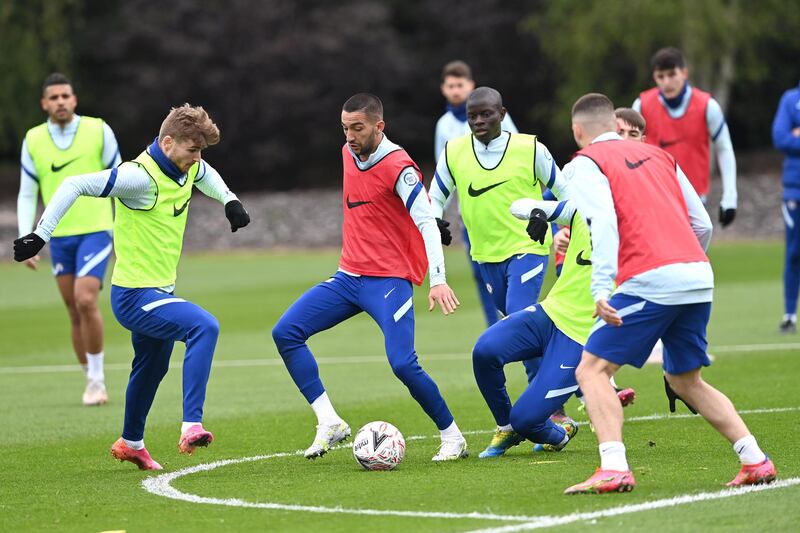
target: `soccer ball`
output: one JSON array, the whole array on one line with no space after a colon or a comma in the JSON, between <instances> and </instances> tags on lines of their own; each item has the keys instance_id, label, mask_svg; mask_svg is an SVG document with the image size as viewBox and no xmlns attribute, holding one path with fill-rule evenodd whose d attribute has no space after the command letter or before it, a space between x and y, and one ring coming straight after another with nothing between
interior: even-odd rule
<instances>
[{"instance_id":1,"label":"soccer ball","mask_svg":"<svg viewBox=\"0 0 800 533\"><path fill-rule=\"evenodd\" d=\"M381 421L375 421L367 424L360 429L356 435L353 445L353 455L357 462L364 468L368 470L390 470L396 467L403 459L405 452L405 441L399 430L391 424Z\"/></svg>"}]
</instances>

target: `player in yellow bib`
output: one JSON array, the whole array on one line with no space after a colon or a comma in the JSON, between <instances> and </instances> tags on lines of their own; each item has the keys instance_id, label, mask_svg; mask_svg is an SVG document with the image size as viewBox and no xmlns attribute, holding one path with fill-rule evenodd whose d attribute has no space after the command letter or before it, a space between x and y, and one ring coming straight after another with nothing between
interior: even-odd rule
<instances>
[{"instance_id":1,"label":"player in yellow bib","mask_svg":"<svg viewBox=\"0 0 800 533\"><path fill-rule=\"evenodd\" d=\"M442 219L444 206L449 196L457 192L462 216L471 244L471 256L479 265L480 272L498 310L505 316L536 303L545 274L552 237L548 229L541 242L533 242L526 232L526 223L508 216L511 203L520 198L542 199L542 191L546 186L559 198L565 185L561 172L547 148L534 136L503 131L501 125L506 113L500 93L490 87L479 87L468 96L466 110L470 133L448 141L438 160L435 174L430 187L431 203L446 242L447 222ZM532 360L525 363L529 381L534 378L538 361Z\"/></svg>"},{"instance_id":2,"label":"player in yellow bib","mask_svg":"<svg viewBox=\"0 0 800 533\"><path fill-rule=\"evenodd\" d=\"M478 457L484 458L501 456L509 448L527 439L542 444L545 450L560 451L577 432L578 426L570 419L556 424L549 416L578 390L575 369L580 361L584 344L594 323L594 302L590 290L591 274L591 242L589 229L570 201L555 202L522 199L512 203L511 212L516 218L529 221L527 230L533 240L542 240L552 222L571 226L571 236L561 274L543 302L512 314L487 329L478 340L473 350L473 367L477 383L497 423L497 428L491 443ZM538 373L513 406L506 391L504 366L511 362L538 359L541 363Z\"/></svg>"},{"instance_id":3,"label":"player in yellow bib","mask_svg":"<svg viewBox=\"0 0 800 533\"><path fill-rule=\"evenodd\" d=\"M117 213L114 228L117 259L112 278L111 299L112 309L120 324L130 331L135 354L126 394L125 417L122 435L111 448L112 455L119 460L130 461L143 470L158 470L162 467L148 454L143 439L146 419L158 387L168 369L174 341L185 342L186 349L183 365L183 414L179 451L190 454L199 446L208 446L214 436L202 427L203 405L219 328L218 320L206 310L174 294L178 265L193 186L223 204L233 232L249 223L249 215L213 167L201 158L201 150L219 141L219 131L203 108L186 105L172 109L162 124L158 137L136 158L113 169L69 178L55 192L35 231L14 241L15 260L23 261L37 254L79 197L115 197Z\"/></svg>"},{"instance_id":4,"label":"player in yellow bib","mask_svg":"<svg viewBox=\"0 0 800 533\"><path fill-rule=\"evenodd\" d=\"M70 318L73 349L87 377L87 382L82 399L84 405L102 405L108 400L104 379L103 321L97 302L108 261L112 251L112 208L110 199L81 198L54 230L50 248L54 277ZM26 235L33 230L39 193L46 207L60 184L70 175L99 171L116 166L120 161L119 149L113 131L100 118L76 115L77 99L69 79L58 73L53 73L44 80L41 107L48 115L47 121L31 129L26 133L21 152L20 188L17 202L18 236ZM39 256L34 256L24 263L35 271L38 267Z\"/></svg>"}]
</instances>

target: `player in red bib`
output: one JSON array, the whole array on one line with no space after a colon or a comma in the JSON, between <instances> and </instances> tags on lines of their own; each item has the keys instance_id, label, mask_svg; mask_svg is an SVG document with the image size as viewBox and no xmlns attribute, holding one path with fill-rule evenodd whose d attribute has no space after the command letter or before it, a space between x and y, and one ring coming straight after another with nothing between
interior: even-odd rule
<instances>
[{"instance_id":1,"label":"player in red bib","mask_svg":"<svg viewBox=\"0 0 800 533\"><path fill-rule=\"evenodd\" d=\"M347 141L342 150L344 174L343 193L344 220L342 253L338 271L330 278L307 291L285 312L272 331L273 338L292 378L316 414L318 421L315 439L304 455L310 459L324 455L333 445L347 438L352 431L334 409L320 379L317 364L306 343L308 338L362 312L368 313L383 331L388 359L393 371L441 431L441 445L433 461L452 460L467 456L466 443L435 383L420 367L414 347L414 320L412 284L421 285L430 264L429 312L438 304L445 315L454 312L459 302L446 282L441 237L427 194L420 180L421 173L409 155L384 135L383 104L375 95L360 93L347 100L342 108L341 123Z\"/></svg>"},{"instance_id":2,"label":"player in red bib","mask_svg":"<svg viewBox=\"0 0 800 533\"><path fill-rule=\"evenodd\" d=\"M668 384L731 443L743 466L729 486L772 482L776 475L775 467L760 448L728 397L701 379L701 368L708 365L706 331L713 295L713 271L704 251L711 239L712 225L704 206L675 159L665 151L645 143L623 140L616 132L614 108L607 96L594 93L581 97L572 109L572 129L580 151L563 172L570 182L570 196L592 230L592 291L599 319L589 334L576 376L600 445L601 467L588 480L567 489L566 494L624 492L634 489L635 481L626 459L622 435L623 411L609 380L624 363L641 368L658 338L664 341L663 364Z\"/></svg>"},{"instance_id":3,"label":"player in red bib","mask_svg":"<svg viewBox=\"0 0 800 533\"><path fill-rule=\"evenodd\" d=\"M688 71L682 52L675 48L664 48L657 51L651 59L653 78L657 86L641 93L632 107L643 115L647 125L647 143L660 147L674 156L704 203L710 190L710 165L709 148L712 144L716 153L722 181L722 194L719 211L719 220L723 227L731 223L735 218L737 203L736 162L728 128L720 105L710 94L690 85L688 81Z\"/></svg>"}]
</instances>

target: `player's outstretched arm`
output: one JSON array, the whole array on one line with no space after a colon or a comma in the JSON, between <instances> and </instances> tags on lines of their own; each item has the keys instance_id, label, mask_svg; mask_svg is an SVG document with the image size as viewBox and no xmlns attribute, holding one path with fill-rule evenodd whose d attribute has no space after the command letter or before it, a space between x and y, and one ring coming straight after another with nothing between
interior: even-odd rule
<instances>
[{"instance_id":1,"label":"player's outstretched arm","mask_svg":"<svg viewBox=\"0 0 800 533\"><path fill-rule=\"evenodd\" d=\"M541 201L524 198L514 201L510 208L511 214L520 219L529 221L527 231L532 240L537 241L543 244L548 229L553 222L565 226L569 224L576 210L572 201ZM561 239L559 252L565 253L569 240L568 229L566 235L560 232Z\"/></svg>"},{"instance_id":2,"label":"player's outstretched arm","mask_svg":"<svg viewBox=\"0 0 800 533\"><path fill-rule=\"evenodd\" d=\"M436 306L438 304L445 316L455 312L456 309L460 303L452 289L445 283L442 283L431 287L428 297L429 307L429 312L433 310Z\"/></svg>"},{"instance_id":3,"label":"player's outstretched arm","mask_svg":"<svg viewBox=\"0 0 800 533\"><path fill-rule=\"evenodd\" d=\"M218 172L209 164L205 161L201 161L201 167L195 180L195 185L202 193L211 198L215 199L224 205L225 215L229 221L232 233L248 225L250 221L249 214L235 194L231 192Z\"/></svg>"},{"instance_id":4,"label":"player's outstretched arm","mask_svg":"<svg viewBox=\"0 0 800 533\"><path fill-rule=\"evenodd\" d=\"M708 132L712 140L722 180L722 193L719 210L719 221L724 228L735 220L738 199L737 188L737 164L729 130L719 103L712 98L709 102L706 113L706 117Z\"/></svg>"}]
</instances>

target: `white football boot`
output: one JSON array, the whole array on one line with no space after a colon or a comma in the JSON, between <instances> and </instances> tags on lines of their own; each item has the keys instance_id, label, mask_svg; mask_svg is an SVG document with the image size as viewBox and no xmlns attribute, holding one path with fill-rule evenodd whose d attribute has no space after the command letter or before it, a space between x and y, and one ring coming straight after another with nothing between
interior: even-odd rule
<instances>
[{"instance_id":1,"label":"white football boot","mask_svg":"<svg viewBox=\"0 0 800 533\"><path fill-rule=\"evenodd\" d=\"M89 380L82 397L82 402L84 406L97 406L105 404L108 398L106 387L103 381Z\"/></svg>"},{"instance_id":2,"label":"white football boot","mask_svg":"<svg viewBox=\"0 0 800 533\"><path fill-rule=\"evenodd\" d=\"M467 443L463 436L457 439L450 439L442 440L437 454L432 459L432 461L446 461L455 460L461 458L466 458L469 454L467 450Z\"/></svg>"},{"instance_id":3,"label":"white football boot","mask_svg":"<svg viewBox=\"0 0 800 533\"><path fill-rule=\"evenodd\" d=\"M332 424L320 424L316 426L317 430L315 438L311 446L305 451L304 456L308 459L314 459L322 456L330 450L332 446L347 439L351 434L351 429L345 421L340 421Z\"/></svg>"}]
</instances>

